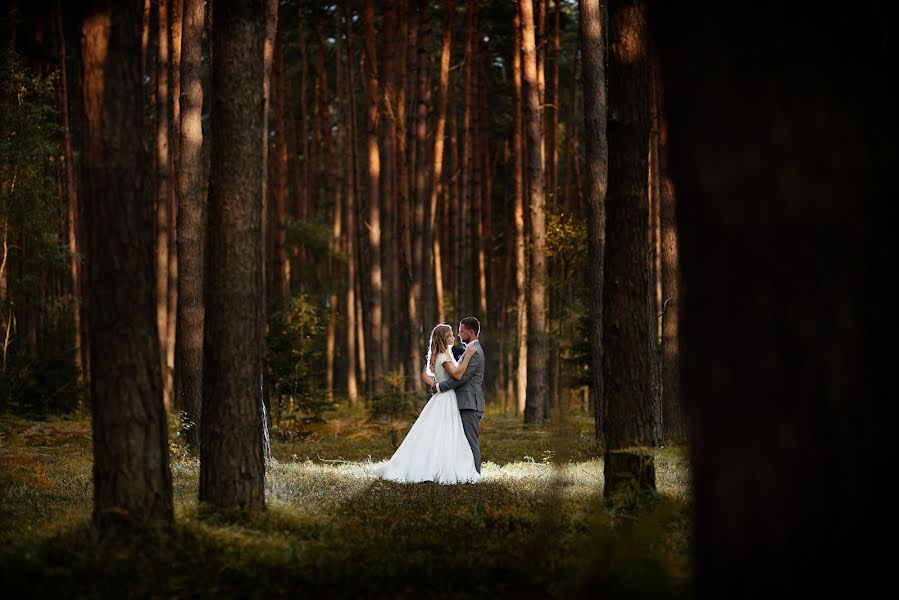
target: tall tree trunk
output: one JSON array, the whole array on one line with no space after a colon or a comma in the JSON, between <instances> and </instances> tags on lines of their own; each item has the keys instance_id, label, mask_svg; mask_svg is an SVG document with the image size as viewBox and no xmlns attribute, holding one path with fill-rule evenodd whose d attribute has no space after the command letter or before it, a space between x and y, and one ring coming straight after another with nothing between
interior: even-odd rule
<instances>
[{"instance_id":1,"label":"tall tree trunk","mask_svg":"<svg viewBox=\"0 0 899 600\"><path fill-rule=\"evenodd\" d=\"M410 340L409 372L411 389L419 389L420 382L417 376L421 369L423 358L424 335L433 324L429 303L423 301L427 295L423 290L431 287L429 275L432 270L425 265L431 262L432 249L430 236L425 236L425 222L429 215L428 175L429 167L426 150L428 122L428 43L431 39L426 6L418 3L416 7L416 42L415 46L417 83L415 121L415 135L413 149L414 186L415 192L412 197L413 215L413 243L409 301Z\"/></svg>"},{"instance_id":2,"label":"tall tree trunk","mask_svg":"<svg viewBox=\"0 0 899 600\"><path fill-rule=\"evenodd\" d=\"M371 391L380 391L383 381L382 320L381 229L380 224L380 154L378 138L379 102L376 47L375 43L374 4L373 0L364 0L363 9L364 45L367 110L367 128L368 178L367 182L369 243L368 248L370 264L369 273L370 290L369 295L370 312L367 345L369 387Z\"/></svg>"},{"instance_id":3,"label":"tall tree trunk","mask_svg":"<svg viewBox=\"0 0 899 600\"><path fill-rule=\"evenodd\" d=\"M534 31L534 16L530 1L519 2L522 34L524 99L525 117L527 139L528 194L530 205L530 263L528 303L528 318L527 395L524 419L525 423L542 424L547 391L546 322L546 274L544 168L542 153L541 116Z\"/></svg>"},{"instance_id":4,"label":"tall tree trunk","mask_svg":"<svg viewBox=\"0 0 899 600\"><path fill-rule=\"evenodd\" d=\"M279 300L286 300L290 289L290 265L287 254L287 242L286 235L289 186L288 179L288 152L286 106L286 77L284 59L284 45L282 31L276 34L273 74L273 102L275 121L275 138L273 160L274 181L273 186L274 214L274 262L273 287Z\"/></svg>"},{"instance_id":5,"label":"tall tree trunk","mask_svg":"<svg viewBox=\"0 0 899 600\"><path fill-rule=\"evenodd\" d=\"M143 144L143 74L141 70L141 39L142 7L139 1L124 3L93 2L85 11L81 37L83 133L82 175L87 233L89 331L92 344L90 388L93 438L94 525L104 534L114 533L129 521L170 528L173 521L173 497L165 412L163 404L159 342L154 326L153 215L144 195L146 157Z\"/></svg>"},{"instance_id":6,"label":"tall tree trunk","mask_svg":"<svg viewBox=\"0 0 899 600\"><path fill-rule=\"evenodd\" d=\"M680 368L678 328L680 299L679 294L680 287L679 246L676 221L676 202L674 186L669 173L667 148L668 144L667 126L664 109L664 92L657 72L656 76L659 130L658 149L659 173L659 207L661 261L662 301L660 311L662 315L662 379L663 431L666 444L683 443L687 440L687 422L680 392Z\"/></svg>"},{"instance_id":7,"label":"tall tree trunk","mask_svg":"<svg viewBox=\"0 0 899 600\"><path fill-rule=\"evenodd\" d=\"M212 33L215 60L212 71L213 96L211 126L213 131L206 261L207 285L205 291L206 304L199 500L217 506L265 510L264 485L265 471L262 448L261 384L263 363L263 305L261 196L263 181L264 52L267 0L216 0L216 23Z\"/></svg>"},{"instance_id":8,"label":"tall tree trunk","mask_svg":"<svg viewBox=\"0 0 899 600\"><path fill-rule=\"evenodd\" d=\"M350 256L357 274L352 281L356 284L355 307L357 362L359 373L359 382L364 389L368 389L365 332L365 322L363 317L364 291L362 250L364 241L361 227L359 227L362 206L360 200L362 185L361 180L362 162L359 157L360 146L357 126L356 109L357 92L354 65L354 41L352 23L352 10L345 10L345 28L347 43L347 57L349 113L352 165L351 171L353 184L353 227L356 232L352 241L354 248ZM353 310L353 306L348 304L347 311Z\"/></svg>"},{"instance_id":9,"label":"tall tree trunk","mask_svg":"<svg viewBox=\"0 0 899 600\"><path fill-rule=\"evenodd\" d=\"M408 171L414 171L414 165L410 167L406 161L407 143L406 91L407 39L409 35L407 1L398 2L395 55L393 61L392 74L394 102L394 111L393 184L393 201L396 205L394 225L393 283L392 287L393 309L393 323L403 324L408 328L412 329L408 313L408 300L402 303L401 298L409 298L409 261L411 253L410 210L409 204ZM390 351L392 356L397 357L394 368L404 373L407 362L401 358L405 344L400 335L390 336L393 346ZM410 373L406 380L406 389L410 389L412 378ZM416 368L413 372L418 373L420 369Z\"/></svg>"},{"instance_id":10,"label":"tall tree trunk","mask_svg":"<svg viewBox=\"0 0 899 600\"><path fill-rule=\"evenodd\" d=\"M600 0L579 0L580 26L580 52L583 68L585 141L587 157L586 193L588 254L590 286L590 385L593 398L596 442L601 445L604 437L603 348L603 313L604 259L606 228L606 199L608 179L607 104L606 92L604 14Z\"/></svg>"},{"instance_id":11,"label":"tall tree trunk","mask_svg":"<svg viewBox=\"0 0 899 600\"><path fill-rule=\"evenodd\" d=\"M168 368L169 294L169 264L171 225L172 194L170 165L169 90L168 84L169 74L168 0L156 0L157 18L156 103L156 129L155 133L156 163L156 202L157 326L159 339L161 371L163 379L164 403L167 411L171 410L172 402L170 381L171 375Z\"/></svg>"},{"instance_id":12,"label":"tall tree trunk","mask_svg":"<svg viewBox=\"0 0 899 600\"><path fill-rule=\"evenodd\" d=\"M67 225L66 233L67 243L71 256L70 273L73 304L73 317L74 339L76 346L74 359L79 371L79 377L86 378L88 365L86 354L88 349L86 329L83 325L82 316L84 305L82 301L82 275L80 251L81 245L81 237L80 233L81 223L77 181L76 176L69 110L67 49L65 35L65 26L61 0L57 0L55 6L56 26L58 35L59 53L60 92L63 123L63 151L65 174L65 186Z\"/></svg>"},{"instance_id":13,"label":"tall tree trunk","mask_svg":"<svg viewBox=\"0 0 899 600\"><path fill-rule=\"evenodd\" d=\"M641 468L643 472L630 472L643 484L654 487L654 478L645 478L650 466L642 461L631 461L619 466L610 453L638 446L656 446L660 441L660 412L655 351L655 316L652 312L650 276L651 271L647 240L648 215L647 162L650 127L650 75L645 24L645 7L642 0L626 0L610 4L609 84L608 163L609 184L606 205L606 239L602 306L603 402L605 406L606 495L611 495L617 482L616 473L626 467Z\"/></svg>"},{"instance_id":14,"label":"tall tree trunk","mask_svg":"<svg viewBox=\"0 0 899 600\"><path fill-rule=\"evenodd\" d=\"M347 281L345 301L346 318L347 374L347 395L351 406L355 406L358 400L357 368L356 277L357 256L356 249L356 150L356 142L354 116L355 112L350 109L354 91L352 68L352 49L347 29L350 25L350 16L346 9L346 0L341 0L338 5L337 16L336 48L338 115L340 138L340 148L343 164L347 166L348 172L344 170L342 192L345 200L344 205L346 230L344 251L347 257ZM343 49L344 32L346 32L346 50Z\"/></svg>"},{"instance_id":15,"label":"tall tree trunk","mask_svg":"<svg viewBox=\"0 0 899 600\"><path fill-rule=\"evenodd\" d=\"M473 313L471 302L475 288L471 285L475 280L473 274L474 263L472 246L475 241L470 236L473 196L472 176L473 172L473 126L474 84L473 80L475 66L474 53L476 32L474 19L476 10L476 0L466 0L465 14L466 34L464 50L463 91L461 191L457 206L459 211L458 227L453 233L457 244L456 253L457 285L456 290L458 297L454 308L458 311L460 319Z\"/></svg>"},{"instance_id":16,"label":"tall tree trunk","mask_svg":"<svg viewBox=\"0 0 899 600\"><path fill-rule=\"evenodd\" d=\"M477 93L472 96L473 105L472 110L476 111L476 136L477 142L473 159L475 161L474 170L475 202L474 212L476 236L477 260L472 266L475 281L472 289L477 291L479 301L474 305L478 310L478 317L482 325L490 323L487 310L488 291L487 286L487 270L486 247L490 244L489 236L485 236L486 213L489 205L489 122L484 108L487 94L487 82L481 67L483 60L483 44L479 35L474 67L478 78L476 87Z\"/></svg>"},{"instance_id":17,"label":"tall tree trunk","mask_svg":"<svg viewBox=\"0 0 899 600\"><path fill-rule=\"evenodd\" d=\"M176 366L176 348L178 275L177 242L178 178L176 169L179 163L181 118L180 105L180 76L183 0L171 0L170 9L170 25L167 42L171 50L171 57L169 75L171 86L172 127L170 131L171 149L169 160L170 172L169 252L168 260L169 264L168 306L167 325L167 362L169 393L176 409L182 410L183 406L175 405L178 394L177 389L180 384Z\"/></svg>"},{"instance_id":18,"label":"tall tree trunk","mask_svg":"<svg viewBox=\"0 0 899 600\"><path fill-rule=\"evenodd\" d=\"M523 109L524 103L522 84L522 42L520 13L517 9L514 15L513 81L514 87L514 132L513 136L515 197L514 202L515 251L516 261L515 279L516 283L516 338L517 342L516 399L516 414L524 417L527 393L527 350L527 264L525 226L524 147L523 131L524 123Z\"/></svg>"},{"instance_id":19,"label":"tall tree trunk","mask_svg":"<svg viewBox=\"0 0 899 600\"><path fill-rule=\"evenodd\" d=\"M330 114L328 104L328 72L324 62L327 51L322 16L316 13L315 25L318 48L315 64L321 92L319 96L319 119L323 173L322 184L331 227L329 242L330 255L337 254L337 243L341 236L342 225L340 197L336 187L332 185L330 172L334 165ZM329 258L328 265L327 289L329 306L329 312L326 330L326 390L329 397L333 397L334 378L336 358L336 342L338 309L337 283L340 279L337 263Z\"/></svg>"},{"instance_id":20,"label":"tall tree trunk","mask_svg":"<svg viewBox=\"0 0 899 600\"><path fill-rule=\"evenodd\" d=\"M441 253L441 232L437 228L438 199L441 189L449 189L442 180L450 75L453 21L455 6L454 0L448 0L445 7L445 16L442 35L437 105L431 175L430 216L430 227L433 250L435 305L437 320L443 323L444 317L443 267ZM440 223L441 228L447 227L449 223Z\"/></svg>"},{"instance_id":21,"label":"tall tree trunk","mask_svg":"<svg viewBox=\"0 0 899 600\"><path fill-rule=\"evenodd\" d=\"M561 0L554 0L553 52L551 84L550 88L552 92L548 107L551 112L547 115L548 119L548 138L547 142L548 150L547 160L549 161L549 194L553 202L559 205L559 179L558 175L559 147L558 139L559 115L561 104L559 80L559 65L561 54Z\"/></svg>"},{"instance_id":22,"label":"tall tree trunk","mask_svg":"<svg viewBox=\"0 0 899 600\"><path fill-rule=\"evenodd\" d=\"M261 233L262 237L261 247L262 251L262 304L264 314L268 301L270 280L267 267L269 258L269 216L270 212L269 185L269 124L272 102L271 84L274 56L274 49L278 26L278 14L279 0L264 0L265 34L263 45L263 110L262 153L261 207L262 223Z\"/></svg>"},{"instance_id":23,"label":"tall tree trunk","mask_svg":"<svg viewBox=\"0 0 899 600\"><path fill-rule=\"evenodd\" d=\"M897 406L888 390L894 387L887 324L894 322L895 300L883 281L896 262L894 238L897 151L895 14L883 3L865 3L848 11L810 13L802 6L784 5L775 18L750 25L742 14L723 4L711 10L653 4L662 67L672 177L678 191L676 212L682 270L680 333L682 392L689 415L696 521L693 535L697 594L699 598L760 597L775 585L785 593L870 598L890 579L896 526L890 493Z\"/></svg>"},{"instance_id":24,"label":"tall tree trunk","mask_svg":"<svg viewBox=\"0 0 899 600\"><path fill-rule=\"evenodd\" d=\"M202 116L203 94L201 75L202 43L204 28L204 0L184 0L180 79L184 90L181 100L181 133L178 172L178 274L177 348L176 355L181 406L186 416L183 433L192 452L199 453L202 397L203 335L205 313L203 299L203 246L205 219L205 204L202 161L203 145Z\"/></svg>"}]
</instances>

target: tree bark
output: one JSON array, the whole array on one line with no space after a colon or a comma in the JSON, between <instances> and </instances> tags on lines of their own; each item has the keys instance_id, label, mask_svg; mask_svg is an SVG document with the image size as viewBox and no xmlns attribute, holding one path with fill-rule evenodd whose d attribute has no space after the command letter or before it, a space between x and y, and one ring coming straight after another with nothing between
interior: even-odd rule
<instances>
[{"instance_id":1,"label":"tree bark","mask_svg":"<svg viewBox=\"0 0 899 600\"><path fill-rule=\"evenodd\" d=\"M168 0L156 0L157 18L156 103L155 143L156 153L156 198L157 324L159 340L161 370L163 379L164 401L167 413L172 407L172 402L168 356L169 308L169 261L170 247L172 195L170 163L170 153L169 88L168 84L169 72Z\"/></svg>"},{"instance_id":2,"label":"tree bark","mask_svg":"<svg viewBox=\"0 0 899 600\"><path fill-rule=\"evenodd\" d=\"M541 129L541 116L534 30L534 18L532 4L527 0L519 2L522 34L524 99L527 144L528 194L530 205L530 263L528 303L528 321L527 394L524 419L524 423L542 424L547 391L546 322L546 257L543 143Z\"/></svg>"},{"instance_id":3,"label":"tree bark","mask_svg":"<svg viewBox=\"0 0 899 600\"><path fill-rule=\"evenodd\" d=\"M154 321L153 213L144 195L146 157L143 144L143 84L141 40L142 6L139 1L108 4L97 1L86 8L81 37L83 134L82 180L87 237L89 334L92 344L90 389L93 437L94 524L103 535L117 533L128 521L170 528L173 521L173 498L165 412L162 395L160 349Z\"/></svg>"},{"instance_id":4,"label":"tree bark","mask_svg":"<svg viewBox=\"0 0 899 600\"><path fill-rule=\"evenodd\" d=\"M262 300L263 312L268 304L269 288L273 280L268 271L270 252L269 228L270 220L269 174L270 120L272 101L272 76L274 57L274 48L278 27L278 14L279 0L265 0L264 6L265 12L265 36L263 46L263 112L262 151L261 211L262 217L261 241L262 257Z\"/></svg>"},{"instance_id":5,"label":"tree bark","mask_svg":"<svg viewBox=\"0 0 899 600\"><path fill-rule=\"evenodd\" d=\"M286 300L290 290L290 265L287 254L287 241L286 234L289 198L288 167L288 153L286 107L286 77L284 59L284 45L282 31L276 33L273 73L273 104L275 120L275 137L273 159L274 241L274 263L273 286L277 299L281 301Z\"/></svg>"},{"instance_id":6,"label":"tree bark","mask_svg":"<svg viewBox=\"0 0 899 600\"><path fill-rule=\"evenodd\" d=\"M369 283L370 287L369 300L370 312L367 345L369 387L371 391L379 391L383 384L382 319L382 295L381 244L380 209L380 154L378 136L379 100L373 0L363 0L363 22L365 42L366 94L368 106L367 111L367 127L368 179L367 183L369 244Z\"/></svg>"},{"instance_id":7,"label":"tree bark","mask_svg":"<svg viewBox=\"0 0 899 600\"><path fill-rule=\"evenodd\" d=\"M262 216L264 101L264 52L267 0L237 1L216 1L216 23L212 33L215 60L212 72L212 155L209 196L206 305L199 501L226 508L265 510L261 399L263 337Z\"/></svg>"},{"instance_id":8,"label":"tree bark","mask_svg":"<svg viewBox=\"0 0 899 600\"><path fill-rule=\"evenodd\" d=\"M317 14L315 24L318 47L315 64L321 92L319 96L319 120L323 176L321 185L323 189L331 227L329 245L331 254L336 254L337 249L336 245L341 236L342 227L340 198L331 182L332 177L331 170L334 166L330 114L328 104L328 73L325 64L325 56L327 49L324 35L322 17ZM326 329L326 391L329 397L333 397L334 380L335 374L338 304L337 283L340 279L337 264L329 257L327 290L329 301L329 311Z\"/></svg>"},{"instance_id":9,"label":"tree bark","mask_svg":"<svg viewBox=\"0 0 899 600\"><path fill-rule=\"evenodd\" d=\"M445 15L442 33L437 105L431 175L430 212L430 234L433 250L433 282L435 294L436 321L444 322L443 268L441 253L441 231L437 229L438 200L441 189L446 189L442 180L449 89L452 42L453 19L455 4L453 0L448 0L445 7ZM439 227L445 227L447 223L441 223Z\"/></svg>"},{"instance_id":10,"label":"tree bark","mask_svg":"<svg viewBox=\"0 0 899 600\"><path fill-rule=\"evenodd\" d=\"M431 237L425 234L431 197L428 193L428 176L429 168L427 148L428 112L428 44L430 40L430 30L427 14L427 7L421 3L417 3L416 67L417 83L415 122L415 135L413 149L415 175L414 184L415 193L412 197L413 215L413 242L410 303L408 307L410 326L410 342L409 370L412 389L420 389L420 381L416 374L420 372L424 354L423 347L427 342L423 336L433 324L433 318L429 303L424 301L426 296L425 289L432 289L429 276L433 269L425 266L432 261Z\"/></svg>"},{"instance_id":11,"label":"tree bark","mask_svg":"<svg viewBox=\"0 0 899 600\"><path fill-rule=\"evenodd\" d=\"M586 147L586 194L588 257L590 285L590 385L593 396L596 445L603 444L605 396L603 389L603 315L604 263L606 227L606 198L608 182L607 106L605 60L605 15L600 0L579 0L580 26L580 51L583 67L585 143Z\"/></svg>"},{"instance_id":12,"label":"tree bark","mask_svg":"<svg viewBox=\"0 0 899 600\"><path fill-rule=\"evenodd\" d=\"M647 162L650 126L650 76L645 25L645 6L641 0L610 3L609 85L608 160L608 191L606 203L606 235L602 307L603 389L605 448L606 453L642 446L657 446L660 442L660 408L658 398L655 346L655 316L652 312L650 273L647 238L648 216ZM608 481L613 465L607 461L606 469ZM608 496L614 490L607 486L605 492Z\"/></svg>"},{"instance_id":13,"label":"tree bark","mask_svg":"<svg viewBox=\"0 0 899 600\"><path fill-rule=\"evenodd\" d=\"M516 414L523 417L525 412L527 392L527 272L527 261L525 228L524 145L523 132L524 122L523 111L524 101L522 85L522 43L520 14L517 9L514 15L513 81L514 89L514 131L513 135L514 169L513 173L515 190L514 209L515 244L516 268L515 272L516 284L516 313L517 367L516 374Z\"/></svg>"},{"instance_id":14,"label":"tree bark","mask_svg":"<svg viewBox=\"0 0 899 600\"><path fill-rule=\"evenodd\" d=\"M347 257L347 281L345 303L346 314L347 378L347 394L350 405L355 406L358 400L357 365L356 278L357 257L356 246L356 162L356 141L354 117L355 113L350 107L355 90L352 68L352 49L348 30L351 18L346 8L345 0L340 0L337 11L336 56L338 87L338 105L341 136L341 153L348 170L343 177L343 189L346 230L344 251ZM344 31L346 35L346 51L343 47ZM343 64L344 54L346 58L345 68Z\"/></svg>"},{"instance_id":15,"label":"tree bark","mask_svg":"<svg viewBox=\"0 0 899 600\"><path fill-rule=\"evenodd\" d=\"M192 452L199 453L201 420L203 352L203 335L205 314L203 298L203 245L205 221L205 203L202 160L203 148L202 114L203 94L201 75L202 43L204 28L204 0L184 0L181 57L181 80L184 92L181 101L181 133L178 172L179 199L178 220L178 276L177 346L176 353L180 400L186 419L182 432Z\"/></svg>"},{"instance_id":16,"label":"tree bark","mask_svg":"<svg viewBox=\"0 0 899 600\"><path fill-rule=\"evenodd\" d=\"M679 327L680 284L679 247L676 219L676 200L674 186L669 173L667 124L664 109L664 91L661 87L661 81L657 79L656 101L659 113L658 163L659 186L660 256L662 300L659 310L662 314L662 379L663 431L666 444L681 444L687 441L687 421L680 393Z\"/></svg>"},{"instance_id":17,"label":"tree bark","mask_svg":"<svg viewBox=\"0 0 899 600\"><path fill-rule=\"evenodd\" d=\"M654 17L663 77L671 174L678 193L676 212L683 283L679 326L682 393L689 416L696 522L693 536L698 598L762 596L775 585L785 594L871 597L890 580L896 527L889 488L897 408L888 391L893 387L892 337L885 330L894 319L895 294L884 287L884 276L895 266L896 133L896 66L895 15L883 15L884 4L866 3L849 11L810 13L798 5L778 12L776 18L752 24L727 5L702 10L656 2Z\"/></svg>"}]
</instances>

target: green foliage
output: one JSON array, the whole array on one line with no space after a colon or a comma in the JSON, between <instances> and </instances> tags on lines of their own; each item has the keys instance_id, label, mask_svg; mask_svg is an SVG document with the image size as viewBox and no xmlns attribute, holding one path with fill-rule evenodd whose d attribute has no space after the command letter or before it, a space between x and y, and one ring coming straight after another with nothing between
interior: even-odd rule
<instances>
[{"instance_id":1,"label":"green foliage","mask_svg":"<svg viewBox=\"0 0 899 600\"><path fill-rule=\"evenodd\" d=\"M60 144L61 130L54 97L57 78L55 73L45 77L33 74L18 55L8 51L0 54L0 235L5 250L1 275L7 284L0 301L0 338L9 340L9 346L3 349L6 368L0 374L0 402L17 410L38 414L73 410L84 398L85 390L79 383L79 373L75 363L75 342L72 318L75 300L68 292L53 292L53 282L67 277L71 256L60 234L65 220L59 201L57 183L63 167ZM25 326L17 319L26 306L36 320L36 340L28 344L24 342Z\"/></svg>"},{"instance_id":2,"label":"green foliage","mask_svg":"<svg viewBox=\"0 0 899 600\"><path fill-rule=\"evenodd\" d=\"M324 388L324 342L325 326L324 309L316 303L310 295L296 295L276 308L269 317L266 358L267 382L271 401L277 405L271 409L277 427L296 430L311 422L320 421L323 413L332 409L333 403L327 397Z\"/></svg>"}]
</instances>

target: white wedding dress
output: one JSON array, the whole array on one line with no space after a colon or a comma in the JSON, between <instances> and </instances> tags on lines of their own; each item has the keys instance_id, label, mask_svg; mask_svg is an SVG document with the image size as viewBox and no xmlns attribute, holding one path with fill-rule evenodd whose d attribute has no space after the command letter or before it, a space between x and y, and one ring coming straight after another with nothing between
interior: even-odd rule
<instances>
[{"instance_id":1,"label":"white wedding dress","mask_svg":"<svg viewBox=\"0 0 899 600\"><path fill-rule=\"evenodd\" d=\"M390 480L405 483L432 481L443 484L474 483L480 480L481 476L476 470L471 449L465 436L456 396L455 390L433 394L401 444L389 461L372 469L374 475ZM445 360L454 360L446 353L440 353L436 359L435 370L436 379L439 383L451 378L442 365Z\"/></svg>"}]
</instances>

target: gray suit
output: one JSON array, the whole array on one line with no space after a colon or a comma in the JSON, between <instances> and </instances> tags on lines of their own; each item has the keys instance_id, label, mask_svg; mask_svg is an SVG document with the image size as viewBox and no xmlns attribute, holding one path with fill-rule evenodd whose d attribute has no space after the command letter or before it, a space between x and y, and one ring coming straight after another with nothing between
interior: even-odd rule
<instances>
[{"instance_id":1,"label":"gray suit","mask_svg":"<svg viewBox=\"0 0 899 600\"><path fill-rule=\"evenodd\" d=\"M477 342L477 349L472 357L464 374L459 380L449 379L438 384L438 392L445 392L455 388L460 414L465 434L472 451L476 469L480 474L481 458L479 444L479 426L484 410L484 399L481 388L484 375L485 360L480 342Z\"/></svg>"}]
</instances>

